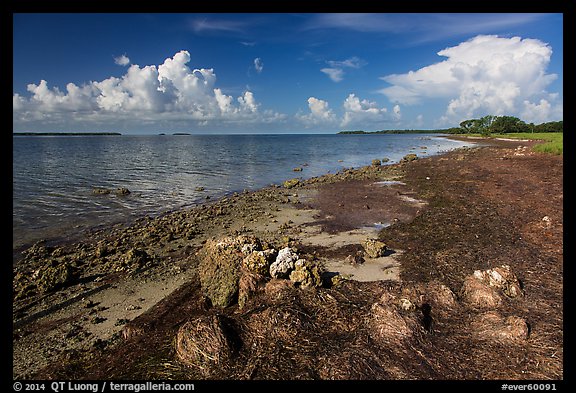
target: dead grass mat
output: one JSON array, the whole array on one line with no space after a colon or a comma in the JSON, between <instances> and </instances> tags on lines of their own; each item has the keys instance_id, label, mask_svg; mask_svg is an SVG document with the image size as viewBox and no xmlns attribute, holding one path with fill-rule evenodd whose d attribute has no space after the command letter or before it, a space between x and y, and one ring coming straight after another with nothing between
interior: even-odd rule
<instances>
[{"instance_id":1,"label":"dead grass mat","mask_svg":"<svg viewBox=\"0 0 576 393\"><path fill-rule=\"evenodd\" d=\"M562 253L542 245L547 242L560 242L562 209L548 193L562 193L562 180L548 177L549 173L561 173L562 162L548 156L512 157L508 148L483 148L416 161L407 166L405 180L429 205L414 221L391 226L380 233L381 240L407 251L401 258L403 282L347 282L340 287L303 290L286 286L259 292L249 299L241 311L235 306L224 309L208 308L202 299L198 283L188 285L131 323L139 333L116 345L97 353L81 354L63 367L51 367L38 374L36 378L121 379L355 379L419 379L563 379ZM504 264L509 264L521 282L525 297L511 299L506 297L497 306L498 317L494 327L511 317L521 318L527 322L527 337L514 341L494 340L480 311L469 307L458 298L465 278L475 270L492 268ZM200 350L219 360L199 362L192 346L175 344L175 337L187 327L187 344L209 340L218 344ZM552 229L529 224L547 212L534 210L537 201L549 200L548 209L554 220ZM397 300L408 297L415 307L410 310L399 309ZM527 183L505 192L497 191L503 184L514 185L512 178ZM549 179L545 186L538 187L539 178ZM454 299L446 295L446 288L456 295ZM549 236L540 236L539 230L548 230ZM218 328L224 320L227 328Z\"/></svg>"}]
</instances>

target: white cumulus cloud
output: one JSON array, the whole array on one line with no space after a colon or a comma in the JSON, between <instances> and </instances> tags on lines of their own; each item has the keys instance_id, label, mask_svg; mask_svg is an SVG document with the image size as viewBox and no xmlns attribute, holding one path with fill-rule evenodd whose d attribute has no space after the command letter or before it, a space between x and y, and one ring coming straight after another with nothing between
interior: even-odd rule
<instances>
[{"instance_id":1,"label":"white cumulus cloud","mask_svg":"<svg viewBox=\"0 0 576 393\"><path fill-rule=\"evenodd\" d=\"M549 121L552 119L563 119L563 109L562 105L552 105L549 101L545 99L541 99L538 103L533 103L527 100L523 102L523 110L520 116L522 120L528 123L532 123L537 124Z\"/></svg>"},{"instance_id":2,"label":"white cumulus cloud","mask_svg":"<svg viewBox=\"0 0 576 393\"><path fill-rule=\"evenodd\" d=\"M387 114L387 108L383 107L379 109L377 103L364 99L362 100L354 94L350 94L343 103L344 113L341 123L341 127L377 127L385 122L389 122L390 118Z\"/></svg>"},{"instance_id":3,"label":"white cumulus cloud","mask_svg":"<svg viewBox=\"0 0 576 393\"><path fill-rule=\"evenodd\" d=\"M550 46L540 40L516 37L506 38L493 35L479 35L471 39L438 52L439 56L447 57L443 61L403 74L392 74L380 78L392 85L379 90L393 102L409 105L416 104L430 98L446 99L447 105L444 119L454 121L486 114L501 115L518 115L530 107L539 106L541 112L546 111L542 99L551 104L557 97L548 93L546 89L558 75L545 73L552 54ZM557 113L561 103L554 102L555 108L548 113Z\"/></svg>"},{"instance_id":4,"label":"white cumulus cloud","mask_svg":"<svg viewBox=\"0 0 576 393\"><path fill-rule=\"evenodd\" d=\"M42 79L38 84L28 84L29 99L18 94L13 94L13 119L15 127L25 128L47 119L56 124L101 123L122 121L136 124L140 121L153 122L162 122L171 120L192 121L197 125L208 124L213 120L217 124L232 123L242 121L267 123L272 119L285 119L283 115L270 110L260 111L260 106L252 92L246 91L236 98L223 93L221 89L216 87L216 75L213 69L193 69L188 66L191 60L190 53L184 49L159 65L142 66L131 64L122 78L113 77L100 81L94 81L80 86L70 83L66 85L66 91L62 91L57 87L49 87L48 82Z\"/></svg>"},{"instance_id":5,"label":"white cumulus cloud","mask_svg":"<svg viewBox=\"0 0 576 393\"><path fill-rule=\"evenodd\" d=\"M361 99L352 92L343 102L341 115L336 114L330 107L327 101L313 97L309 97L307 101L310 112L304 115L297 113L296 118L302 122L308 127L316 126L331 127L345 127L349 128L353 127L361 129L384 129L387 125L399 121L401 116L399 105L394 106L392 115L388 111L386 107L381 107L375 102L365 99Z\"/></svg>"},{"instance_id":6,"label":"white cumulus cloud","mask_svg":"<svg viewBox=\"0 0 576 393\"><path fill-rule=\"evenodd\" d=\"M302 121L308 126L317 125L328 125L333 124L337 121L335 113L330 109L327 101L313 97L309 97L307 101L310 113L306 115L297 115L297 118Z\"/></svg>"}]
</instances>

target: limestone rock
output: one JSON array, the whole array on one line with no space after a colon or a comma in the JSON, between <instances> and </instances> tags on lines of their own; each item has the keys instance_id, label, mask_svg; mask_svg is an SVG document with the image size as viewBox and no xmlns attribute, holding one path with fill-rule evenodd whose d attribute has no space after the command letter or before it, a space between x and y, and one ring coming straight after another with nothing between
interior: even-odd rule
<instances>
[{"instance_id":1,"label":"limestone rock","mask_svg":"<svg viewBox=\"0 0 576 393\"><path fill-rule=\"evenodd\" d=\"M119 196L125 196L131 194L131 191L126 188L122 187L116 189L115 194Z\"/></svg>"},{"instance_id":2,"label":"limestone rock","mask_svg":"<svg viewBox=\"0 0 576 393\"><path fill-rule=\"evenodd\" d=\"M112 192L108 189L99 187L96 187L92 189L92 193L94 194L101 195L107 195L111 193Z\"/></svg>"},{"instance_id":3,"label":"limestone rock","mask_svg":"<svg viewBox=\"0 0 576 393\"><path fill-rule=\"evenodd\" d=\"M220 241L208 240L203 248L198 269L202 291L205 296L210 299L213 306L220 307L226 307L233 303L238 293L240 273L240 267L244 258L242 253L235 246L233 239L225 239Z\"/></svg>"},{"instance_id":4,"label":"limestone rock","mask_svg":"<svg viewBox=\"0 0 576 393\"><path fill-rule=\"evenodd\" d=\"M116 271L123 271L134 272L145 267L150 266L153 262L153 258L148 255L146 251L141 249L135 248L130 249L118 259L109 262L108 264L110 268Z\"/></svg>"},{"instance_id":5,"label":"limestone rock","mask_svg":"<svg viewBox=\"0 0 576 393\"><path fill-rule=\"evenodd\" d=\"M288 189L292 188L300 184L300 180L297 178L292 178L294 179L287 180L283 182L283 186Z\"/></svg>"},{"instance_id":6,"label":"limestone rock","mask_svg":"<svg viewBox=\"0 0 576 393\"><path fill-rule=\"evenodd\" d=\"M363 245L366 255L371 258L376 258L384 256L387 248L385 243L376 239L369 238L364 241L362 245Z\"/></svg>"},{"instance_id":7,"label":"limestone rock","mask_svg":"<svg viewBox=\"0 0 576 393\"><path fill-rule=\"evenodd\" d=\"M412 153L405 155L401 160L400 162L408 162L413 161L418 159L418 158L417 154L413 153Z\"/></svg>"},{"instance_id":8,"label":"limestone rock","mask_svg":"<svg viewBox=\"0 0 576 393\"><path fill-rule=\"evenodd\" d=\"M50 292L70 284L74 279L74 272L72 266L67 263L59 263L56 261L52 261L34 272L33 278L36 282L38 289L42 292Z\"/></svg>"},{"instance_id":9,"label":"limestone rock","mask_svg":"<svg viewBox=\"0 0 576 393\"><path fill-rule=\"evenodd\" d=\"M345 262L353 266L364 263L363 253L360 251L353 255L351 254L346 257Z\"/></svg>"},{"instance_id":10,"label":"limestone rock","mask_svg":"<svg viewBox=\"0 0 576 393\"><path fill-rule=\"evenodd\" d=\"M253 251L246 256L243 261L243 266L250 271L257 274L264 276L268 275L272 259L276 252L274 249L270 249L262 251Z\"/></svg>"},{"instance_id":11,"label":"limestone rock","mask_svg":"<svg viewBox=\"0 0 576 393\"><path fill-rule=\"evenodd\" d=\"M297 254L289 247L285 247L279 251L275 261L270 266L270 276L273 278L288 278L290 271L294 269L294 264L299 258Z\"/></svg>"},{"instance_id":12,"label":"limestone rock","mask_svg":"<svg viewBox=\"0 0 576 393\"><path fill-rule=\"evenodd\" d=\"M322 285L321 271L319 267L315 264L311 263L304 259L298 259L294 264L294 270L290 274L289 278L293 283L298 284L303 288L318 287Z\"/></svg>"}]
</instances>

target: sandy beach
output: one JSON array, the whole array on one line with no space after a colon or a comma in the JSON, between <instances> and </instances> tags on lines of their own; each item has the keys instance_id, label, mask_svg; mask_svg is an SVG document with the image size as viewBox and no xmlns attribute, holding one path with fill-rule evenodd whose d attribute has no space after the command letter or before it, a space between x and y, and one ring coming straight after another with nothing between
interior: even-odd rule
<instances>
[{"instance_id":1,"label":"sandy beach","mask_svg":"<svg viewBox=\"0 0 576 393\"><path fill-rule=\"evenodd\" d=\"M13 379L462 379L563 379L563 157L532 152L533 141L493 140L480 147L458 149L445 154L388 165L375 165L228 196L193 208L92 231L81 241L70 243L37 243L23 253L23 260L14 267L13 292ZM240 259L233 271L237 289L230 304L220 308L207 290L207 263L213 250ZM302 261L301 279L246 271L246 258L255 253L288 248ZM368 243L386 246L372 256Z\"/></svg>"}]
</instances>

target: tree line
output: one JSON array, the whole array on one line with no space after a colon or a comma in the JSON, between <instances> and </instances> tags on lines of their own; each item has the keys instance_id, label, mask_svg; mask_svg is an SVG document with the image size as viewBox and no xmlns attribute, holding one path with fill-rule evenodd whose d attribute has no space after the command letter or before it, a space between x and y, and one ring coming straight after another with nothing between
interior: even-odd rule
<instances>
[{"instance_id":1,"label":"tree line","mask_svg":"<svg viewBox=\"0 0 576 393\"><path fill-rule=\"evenodd\" d=\"M509 133L535 133L558 132L563 132L563 121L559 121L547 122L535 125L534 123L526 123L517 117L509 116L498 116L488 115L481 118L465 120L460 123L460 127L451 128L449 133L468 133L488 135L494 133L498 134Z\"/></svg>"},{"instance_id":2,"label":"tree line","mask_svg":"<svg viewBox=\"0 0 576 393\"><path fill-rule=\"evenodd\" d=\"M516 117L510 116L500 116L488 115L481 118L465 120L460 123L460 127L454 127L445 129L427 130L388 130L374 131L370 132L361 130L349 131L340 131L339 134L375 134L436 133L461 134L477 134L488 135L494 133L498 134L507 133L536 133L563 132L563 121L555 121L538 124L530 123L528 124Z\"/></svg>"}]
</instances>

